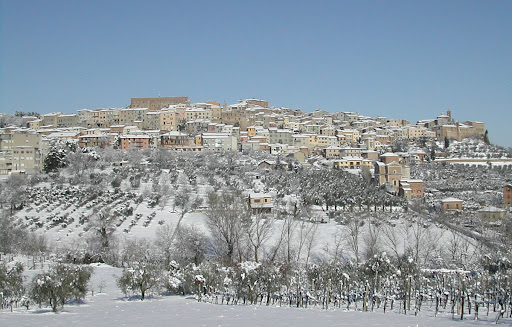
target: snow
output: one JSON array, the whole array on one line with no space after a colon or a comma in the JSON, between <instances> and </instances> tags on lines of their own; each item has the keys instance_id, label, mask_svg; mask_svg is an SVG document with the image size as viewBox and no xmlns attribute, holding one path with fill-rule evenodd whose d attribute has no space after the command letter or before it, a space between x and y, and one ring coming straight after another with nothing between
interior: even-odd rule
<instances>
[{"instance_id":1,"label":"snow","mask_svg":"<svg viewBox=\"0 0 512 327\"><path fill-rule=\"evenodd\" d=\"M31 307L28 311L24 308L15 308L12 313L8 310L0 310L0 326L93 326L97 327L108 326L161 326L165 325L176 326L242 326L246 327L267 326L376 326L419 326L423 327L434 326L493 326L496 313L492 312L487 317L482 309L479 321L474 321L472 315L461 321L457 318L452 320L450 312L440 312L436 318L432 308L425 307L416 317L413 313L405 315L394 312L377 312L345 311L345 309L335 309L323 310L317 307L305 308L251 305L227 305L197 302L193 297L169 296L154 296L143 301L124 298L121 292L116 286L114 276L121 275L121 269L102 264L93 264L94 272L91 281L94 291L94 295L89 292L83 304L67 304L62 311L56 314L49 308ZM499 320L499 325L510 325L511 318L504 318ZM98 292L102 283L102 292Z\"/></svg>"}]
</instances>

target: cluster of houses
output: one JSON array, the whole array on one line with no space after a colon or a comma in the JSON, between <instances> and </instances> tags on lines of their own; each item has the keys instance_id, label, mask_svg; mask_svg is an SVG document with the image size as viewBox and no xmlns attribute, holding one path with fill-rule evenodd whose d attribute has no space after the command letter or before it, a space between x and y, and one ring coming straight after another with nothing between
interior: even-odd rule
<instances>
[{"instance_id":1,"label":"cluster of houses","mask_svg":"<svg viewBox=\"0 0 512 327\"><path fill-rule=\"evenodd\" d=\"M485 136L485 124L480 122L454 122L450 111L433 119L420 121L414 124L402 119L389 119L385 117L367 117L354 112L331 113L321 110L309 113L282 107L270 107L268 101L256 99L247 99L231 105L222 105L212 101L201 103L190 103L188 97L155 97L151 98L132 98L130 105L125 108L89 109L78 110L76 114L50 113L37 117L23 117L27 127L8 127L0 129L0 174L5 175L18 171L29 173L41 171L44 158L48 152L51 140L57 139L75 142L81 147L113 147L121 149L140 149L158 147L178 151L243 151L258 150L293 158L304 164L310 156L322 156L330 160L334 169L366 169L372 172L376 185L386 185L390 191L407 198L423 197L423 182L410 178L409 163L424 161L425 153L418 151L402 153L381 153L397 139L413 140L418 138L453 139L459 140L472 136Z\"/></svg>"},{"instance_id":2,"label":"cluster of houses","mask_svg":"<svg viewBox=\"0 0 512 327\"><path fill-rule=\"evenodd\" d=\"M153 98L132 98L130 105L125 108L89 109L78 110L76 114L50 113L37 117L24 117L26 128L0 128L0 174L7 174L12 170L39 171L50 139L74 140L81 147L116 147L122 149L159 147L181 151L236 151L259 150L276 154L291 155L300 162L305 162L308 157L320 155L334 160L334 167L340 169L351 169L365 167L374 169L373 162L380 161L387 165L393 163L379 155L381 149L390 145L398 138L411 140L424 137L442 140L446 138L459 140L471 136L484 136L485 124L478 122L454 122L449 112L430 120L423 120L413 124L405 120L382 117L371 118L352 112L331 113L321 110L310 113L284 108L270 107L268 101L256 99L247 99L231 105L221 105L215 102L191 103L187 97L157 97ZM394 171L402 171L406 168L381 166L375 168L382 179L398 187ZM407 153L407 160L423 160L425 153Z\"/></svg>"}]
</instances>

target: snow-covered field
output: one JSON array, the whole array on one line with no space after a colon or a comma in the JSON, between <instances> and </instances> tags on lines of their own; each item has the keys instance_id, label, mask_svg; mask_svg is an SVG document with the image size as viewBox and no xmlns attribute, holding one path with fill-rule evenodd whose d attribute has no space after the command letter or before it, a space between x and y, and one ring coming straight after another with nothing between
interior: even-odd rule
<instances>
[{"instance_id":1,"label":"snow-covered field","mask_svg":"<svg viewBox=\"0 0 512 327\"><path fill-rule=\"evenodd\" d=\"M116 286L114 276L121 274L121 269L101 264L93 264L94 272L91 283L94 294L89 293L84 303L77 305L66 305L63 311L56 314L49 308L41 308L33 307L28 310L19 307L12 312L5 310L0 311L0 326L122 326L242 326L246 327L257 326L439 326L482 326L493 325L497 313L492 312L487 316L482 308L479 321L475 321L472 316L468 315L466 320L452 319L450 313L444 311L436 317L430 308L426 307L416 316L412 314L405 315L394 312L374 312L346 311L342 309L324 310L317 308L302 309L286 307L274 307L242 305L229 305L201 303L190 297L170 296L161 296L150 298L144 301L136 300L127 300ZM512 318L505 318L499 321L499 325L512 325ZM99 284L104 284L103 292L99 293Z\"/></svg>"}]
</instances>

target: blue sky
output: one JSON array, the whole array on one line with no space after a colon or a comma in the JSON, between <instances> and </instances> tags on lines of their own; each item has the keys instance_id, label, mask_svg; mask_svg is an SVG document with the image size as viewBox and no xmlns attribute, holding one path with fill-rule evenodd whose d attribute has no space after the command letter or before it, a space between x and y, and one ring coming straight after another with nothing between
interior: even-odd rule
<instances>
[{"instance_id":1,"label":"blue sky","mask_svg":"<svg viewBox=\"0 0 512 327\"><path fill-rule=\"evenodd\" d=\"M242 98L262 98L274 105L309 111L319 108L331 111L356 111L365 115L416 120L431 118L451 108L455 119L485 121L493 143L512 147L512 1L251 1L0 1L0 112L28 111L49 112L73 112L83 108L122 107L128 105L131 97L158 96L188 96L194 102L213 100L230 104Z\"/></svg>"}]
</instances>

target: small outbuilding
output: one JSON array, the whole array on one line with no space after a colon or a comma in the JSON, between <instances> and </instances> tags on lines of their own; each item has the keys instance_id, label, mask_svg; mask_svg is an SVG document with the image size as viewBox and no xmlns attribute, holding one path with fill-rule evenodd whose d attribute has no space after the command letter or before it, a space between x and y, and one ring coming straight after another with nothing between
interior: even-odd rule
<instances>
[{"instance_id":1,"label":"small outbuilding","mask_svg":"<svg viewBox=\"0 0 512 327\"><path fill-rule=\"evenodd\" d=\"M463 209L463 200L458 199L453 197L449 197L442 200L441 200L443 212L450 212Z\"/></svg>"}]
</instances>

